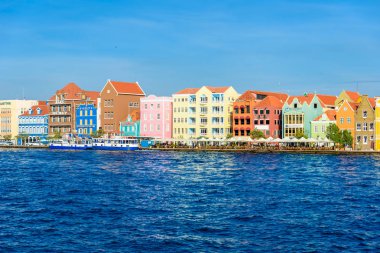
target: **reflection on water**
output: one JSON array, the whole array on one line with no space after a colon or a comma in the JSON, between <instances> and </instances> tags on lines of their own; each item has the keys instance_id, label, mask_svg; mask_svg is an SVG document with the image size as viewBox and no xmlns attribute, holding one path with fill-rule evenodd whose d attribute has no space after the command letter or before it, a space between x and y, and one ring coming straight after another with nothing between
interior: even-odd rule
<instances>
[{"instance_id":1,"label":"reflection on water","mask_svg":"<svg viewBox=\"0 0 380 253\"><path fill-rule=\"evenodd\" d=\"M224 153L210 152L70 152L39 150L3 150L0 154L0 250L4 252L15 250L22 252L66 251L89 252L103 251L110 252L243 252L260 251L264 252L345 251L379 251L380 203L379 186L380 156L352 156Z\"/></svg>"}]
</instances>

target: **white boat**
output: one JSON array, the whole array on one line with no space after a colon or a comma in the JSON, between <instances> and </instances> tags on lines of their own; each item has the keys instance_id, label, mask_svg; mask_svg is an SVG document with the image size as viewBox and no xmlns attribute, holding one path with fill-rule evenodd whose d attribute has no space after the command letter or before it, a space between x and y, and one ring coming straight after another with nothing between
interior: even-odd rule
<instances>
[{"instance_id":1,"label":"white boat","mask_svg":"<svg viewBox=\"0 0 380 253\"><path fill-rule=\"evenodd\" d=\"M49 144L49 148L51 149L70 150L88 150L93 148L92 142L90 141L82 141L80 142L72 141L56 140L58 141L53 141Z\"/></svg>"},{"instance_id":2,"label":"white boat","mask_svg":"<svg viewBox=\"0 0 380 253\"><path fill-rule=\"evenodd\" d=\"M116 150L123 151L131 151L138 150L139 148L139 144L138 139L134 138L127 138L118 137L114 138L94 138L92 144L93 149L96 150L113 150L118 151Z\"/></svg>"}]
</instances>

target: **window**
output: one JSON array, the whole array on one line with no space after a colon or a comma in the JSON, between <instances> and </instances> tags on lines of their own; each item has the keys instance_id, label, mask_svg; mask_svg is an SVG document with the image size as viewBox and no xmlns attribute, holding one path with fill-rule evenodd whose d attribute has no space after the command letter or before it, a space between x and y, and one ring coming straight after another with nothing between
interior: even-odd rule
<instances>
[{"instance_id":1,"label":"window","mask_svg":"<svg viewBox=\"0 0 380 253\"><path fill-rule=\"evenodd\" d=\"M157 127L157 131L160 131L160 125L158 123Z\"/></svg>"},{"instance_id":2,"label":"window","mask_svg":"<svg viewBox=\"0 0 380 253\"><path fill-rule=\"evenodd\" d=\"M207 135L207 128L201 128L200 131L201 131L201 135Z\"/></svg>"},{"instance_id":3,"label":"window","mask_svg":"<svg viewBox=\"0 0 380 253\"><path fill-rule=\"evenodd\" d=\"M326 125L322 125L322 132L325 133L326 131Z\"/></svg>"},{"instance_id":4,"label":"window","mask_svg":"<svg viewBox=\"0 0 380 253\"><path fill-rule=\"evenodd\" d=\"M297 103L295 103L293 107L296 108L298 107Z\"/></svg>"},{"instance_id":5,"label":"window","mask_svg":"<svg viewBox=\"0 0 380 253\"><path fill-rule=\"evenodd\" d=\"M160 104L157 104L157 109L160 109Z\"/></svg>"},{"instance_id":6,"label":"window","mask_svg":"<svg viewBox=\"0 0 380 253\"><path fill-rule=\"evenodd\" d=\"M202 107L200 108L201 110L201 114L207 114L207 107Z\"/></svg>"},{"instance_id":7,"label":"window","mask_svg":"<svg viewBox=\"0 0 380 253\"><path fill-rule=\"evenodd\" d=\"M313 107L314 105L314 109L318 108L318 107L317 103L314 103Z\"/></svg>"},{"instance_id":8,"label":"window","mask_svg":"<svg viewBox=\"0 0 380 253\"><path fill-rule=\"evenodd\" d=\"M368 115L367 111L363 111L363 118L367 118L367 113Z\"/></svg>"},{"instance_id":9,"label":"window","mask_svg":"<svg viewBox=\"0 0 380 253\"><path fill-rule=\"evenodd\" d=\"M157 120L160 120L160 114L157 114Z\"/></svg>"},{"instance_id":10,"label":"window","mask_svg":"<svg viewBox=\"0 0 380 253\"><path fill-rule=\"evenodd\" d=\"M369 126L370 130L374 130L374 123L370 123L370 128Z\"/></svg>"},{"instance_id":11,"label":"window","mask_svg":"<svg viewBox=\"0 0 380 253\"><path fill-rule=\"evenodd\" d=\"M356 139L356 140L358 144L361 140L361 136L357 136Z\"/></svg>"},{"instance_id":12,"label":"window","mask_svg":"<svg viewBox=\"0 0 380 253\"><path fill-rule=\"evenodd\" d=\"M147 104L144 104L144 108L147 109L148 109L147 106Z\"/></svg>"},{"instance_id":13,"label":"window","mask_svg":"<svg viewBox=\"0 0 380 253\"><path fill-rule=\"evenodd\" d=\"M347 119L347 123L350 124L351 124L351 118L349 116Z\"/></svg>"},{"instance_id":14,"label":"window","mask_svg":"<svg viewBox=\"0 0 380 253\"><path fill-rule=\"evenodd\" d=\"M363 123L363 131L367 131L367 123L365 123L367 122ZM364 138L364 137L363 136L363 138Z\"/></svg>"},{"instance_id":15,"label":"window","mask_svg":"<svg viewBox=\"0 0 380 253\"><path fill-rule=\"evenodd\" d=\"M367 144L368 142L368 137L367 136L363 136L363 144Z\"/></svg>"},{"instance_id":16,"label":"window","mask_svg":"<svg viewBox=\"0 0 380 253\"><path fill-rule=\"evenodd\" d=\"M374 140L374 136L372 134L370 137L370 141L373 141Z\"/></svg>"},{"instance_id":17,"label":"window","mask_svg":"<svg viewBox=\"0 0 380 253\"><path fill-rule=\"evenodd\" d=\"M317 133L318 131L318 126L316 124L314 127L314 132Z\"/></svg>"},{"instance_id":18,"label":"window","mask_svg":"<svg viewBox=\"0 0 380 253\"><path fill-rule=\"evenodd\" d=\"M343 124L344 122L344 118L342 116L340 119L340 123Z\"/></svg>"},{"instance_id":19,"label":"window","mask_svg":"<svg viewBox=\"0 0 380 253\"><path fill-rule=\"evenodd\" d=\"M356 124L356 129L357 131L361 131L361 124L359 123Z\"/></svg>"},{"instance_id":20,"label":"window","mask_svg":"<svg viewBox=\"0 0 380 253\"><path fill-rule=\"evenodd\" d=\"M270 110L266 110L266 114L270 114Z\"/></svg>"},{"instance_id":21,"label":"window","mask_svg":"<svg viewBox=\"0 0 380 253\"><path fill-rule=\"evenodd\" d=\"M207 118L202 118L200 119L201 123L202 124L207 124Z\"/></svg>"}]
</instances>

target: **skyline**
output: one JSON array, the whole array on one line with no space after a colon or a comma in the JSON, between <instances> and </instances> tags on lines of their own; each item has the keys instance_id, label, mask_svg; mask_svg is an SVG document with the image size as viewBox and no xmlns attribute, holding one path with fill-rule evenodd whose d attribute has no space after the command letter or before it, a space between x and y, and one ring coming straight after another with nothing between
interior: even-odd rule
<instances>
[{"instance_id":1,"label":"skyline","mask_svg":"<svg viewBox=\"0 0 380 253\"><path fill-rule=\"evenodd\" d=\"M23 92L27 99L45 100L70 81L87 90L101 90L107 79L131 82L138 81L147 94L170 95L185 87L216 86L233 86L240 94L249 89L278 91L293 94L308 92L337 95L343 89L356 90L356 81L367 80L376 82L359 82L359 92L376 96L380 82L380 25L376 10L380 3L373 1L365 3L357 1L335 1L332 5L327 1L268 1L264 3L248 1L193 1L189 2L163 1L130 1L126 4L121 1L82 1L79 5L75 0L59 4L54 1L1 1L0 6L1 41L0 84L2 91L0 99L11 99L22 98Z\"/></svg>"}]
</instances>

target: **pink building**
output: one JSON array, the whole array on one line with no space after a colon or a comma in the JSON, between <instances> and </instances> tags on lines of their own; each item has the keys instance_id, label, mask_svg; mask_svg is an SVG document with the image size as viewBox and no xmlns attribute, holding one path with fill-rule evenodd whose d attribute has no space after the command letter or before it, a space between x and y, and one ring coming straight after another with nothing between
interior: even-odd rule
<instances>
[{"instance_id":1,"label":"pink building","mask_svg":"<svg viewBox=\"0 0 380 253\"><path fill-rule=\"evenodd\" d=\"M172 113L173 101L171 97L159 97L152 95L140 99L140 111L141 115L140 120L140 135L147 137L152 137L164 139L172 138Z\"/></svg>"}]
</instances>

